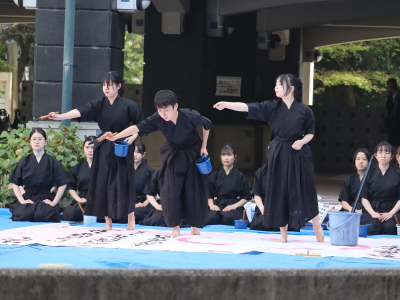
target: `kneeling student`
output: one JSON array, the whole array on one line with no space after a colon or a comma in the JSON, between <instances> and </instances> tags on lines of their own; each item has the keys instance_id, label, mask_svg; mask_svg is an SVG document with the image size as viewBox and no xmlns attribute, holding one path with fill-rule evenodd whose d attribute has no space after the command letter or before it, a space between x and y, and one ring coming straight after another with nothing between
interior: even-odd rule
<instances>
[{"instance_id":1,"label":"kneeling student","mask_svg":"<svg viewBox=\"0 0 400 300\"><path fill-rule=\"evenodd\" d=\"M238 220L243 218L244 205L251 199L250 189L245 175L238 170L234 165L237 156L234 146L228 144L221 148L221 160L224 167L211 174L209 182L209 191L210 193L208 201L209 206L208 219L207 225L214 225L218 224L229 225L234 225L234 220Z\"/></svg>"},{"instance_id":2,"label":"kneeling student","mask_svg":"<svg viewBox=\"0 0 400 300\"><path fill-rule=\"evenodd\" d=\"M16 221L45 222L60 222L60 209L59 202L67 186L69 179L60 162L45 152L46 140L46 134L42 128L34 128L31 132L29 139L30 146L32 147L32 153L22 158L10 176L9 180L13 185L13 189L17 199L16 199L9 209L12 214L11 220ZM53 186L57 186L58 190L56 195L50 192ZM23 185L25 193L22 196L20 188Z\"/></svg>"}]
</instances>

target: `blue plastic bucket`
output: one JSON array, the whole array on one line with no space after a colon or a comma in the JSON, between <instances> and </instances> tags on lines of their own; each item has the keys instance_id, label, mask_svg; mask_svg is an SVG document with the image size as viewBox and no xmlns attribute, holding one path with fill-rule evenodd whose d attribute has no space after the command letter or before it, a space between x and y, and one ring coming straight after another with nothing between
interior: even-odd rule
<instances>
[{"instance_id":1,"label":"blue plastic bucket","mask_svg":"<svg viewBox=\"0 0 400 300\"><path fill-rule=\"evenodd\" d=\"M114 152L116 156L122 157L126 157L128 152L129 146L130 146L128 142L122 141L120 142L114 142L115 147L114 148Z\"/></svg>"},{"instance_id":2,"label":"blue plastic bucket","mask_svg":"<svg viewBox=\"0 0 400 300\"><path fill-rule=\"evenodd\" d=\"M330 241L331 245L338 246L356 246L358 242L360 224L360 220L362 213L355 213L339 211L340 212L334 212L330 211L332 212L328 212L329 216L329 222L327 227L330 232Z\"/></svg>"},{"instance_id":3,"label":"blue plastic bucket","mask_svg":"<svg viewBox=\"0 0 400 300\"><path fill-rule=\"evenodd\" d=\"M247 229L248 222L246 219L245 221L241 220L234 220L234 228L237 229Z\"/></svg>"},{"instance_id":4,"label":"blue plastic bucket","mask_svg":"<svg viewBox=\"0 0 400 300\"><path fill-rule=\"evenodd\" d=\"M369 224L366 224L368 225L360 225L359 232L359 237L367 237L368 233L367 235L368 227L373 225Z\"/></svg>"},{"instance_id":5,"label":"blue plastic bucket","mask_svg":"<svg viewBox=\"0 0 400 300\"><path fill-rule=\"evenodd\" d=\"M207 156L207 157L203 155L200 159L197 160L195 164L196 164L201 174L207 174L211 172L212 171L212 167L210 159L211 158Z\"/></svg>"}]
</instances>

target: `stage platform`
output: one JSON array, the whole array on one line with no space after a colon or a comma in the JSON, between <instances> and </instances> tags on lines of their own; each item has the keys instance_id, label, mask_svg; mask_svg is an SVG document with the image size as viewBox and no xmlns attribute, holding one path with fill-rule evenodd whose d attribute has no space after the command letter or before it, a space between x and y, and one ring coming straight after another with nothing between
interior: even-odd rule
<instances>
[{"instance_id":1,"label":"stage platform","mask_svg":"<svg viewBox=\"0 0 400 300\"><path fill-rule=\"evenodd\" d=\"M39 264L50 263L72 264L74 268L143 268L186 269L255 269L278 268L377 268L400 267L400 261L394 254L393 259L387 258L383 259L344 257L339 256L315 257L306 257L284 254L253 251L245 252L241 251L222 253L214 253L179 251L169 251L134 249L116 248L86 247L84 245L76 247L64 246L44 246L43 244L33 243L26 245L5 245L4 240L0 247L1 258L0 263L0 268L38 268ZM271 240L276 232L268 232L244 230L237 230L232 227L220 225L222 226L208 226L200 231L205 235L210 234L225 236L229 233L238 233L237 239L247 233L258 233L262 240ZM0 235L5 230L20 228L22 231L33 228L44 223L15 222L11 221L8 209L0 209ZM372 243L379 238L390 238L396 245L400 243L397 236L376 236L367 238L364 242ZM300 239L308 236L311 240L314 232L310 230L301 230L301 233L290 233ZM157 230L171 230L168 228L138 226L136 231ZM324 256L324 250L317 250L318 244L310 243L310 253L318 252ZM188 229L182 229L182 237L193 237L187 233ZM123 229L127 225L115 224L115 228ZM306 253L305 247L296 251ZM96 227L101 227L105 224L98 223ZM327 230L324 235L329 236ZM201 242L194 242L194 244L201 244ZM290 248L290 243L286 244Z\"/></svg>"}]
</instances>

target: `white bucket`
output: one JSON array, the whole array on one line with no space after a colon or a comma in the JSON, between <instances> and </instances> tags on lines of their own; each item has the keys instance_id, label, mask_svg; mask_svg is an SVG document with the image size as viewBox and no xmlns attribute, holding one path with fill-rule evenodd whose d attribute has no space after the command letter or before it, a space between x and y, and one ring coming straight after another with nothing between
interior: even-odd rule
<instances>
[{"instance_id":1,"label":"white bucket","mask_svg":"<svg viewBox=\"0 0 400 300\"><path fill-rule=\"evenodd\" d=\"M97 217L95 216L90 216L84 215L84 225L92 225L96 224L97 220Z\"/></svg>"}]
</instances>

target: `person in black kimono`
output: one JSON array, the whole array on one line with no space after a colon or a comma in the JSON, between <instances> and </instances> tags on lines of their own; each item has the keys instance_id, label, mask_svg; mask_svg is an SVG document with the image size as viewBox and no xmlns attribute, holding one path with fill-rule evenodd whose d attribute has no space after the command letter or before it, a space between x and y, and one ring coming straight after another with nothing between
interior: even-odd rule
<instances>
[{"instance_id":1,"label":"person in black kimono","mask_svg":"<svg viewBox=\"0 0 400 300\"><path fill-rule=\"evenodd\" d=\"M10 183L12 183L13 189L17 199L16 199L9 209L12 214L11 220L16 221L45 222L60 222L60 207L58 203L62 196L69 181L69 179L60 162L45 152L46 140L46 134L42 128L34 128L31 132L29 139L30 146L32 147L32 153L20 159L9 178ZM56 196L50 191L55 186L59 187ZM23 195L20 191L23 190Z\"/></svg>"},{"instance_id":2,"label":"person in black kimono","mask_svg":"<svg viewBox=\"0 0 400 300\"><path fill-rule=\"evenodd\" d=\"M93 151L94 145L90 143L96 140L96 136L89 136L85 139L83 147L86 159L71 168L69 176L70 182L67 187L70 194L73 199L70 205L66 207L64 211L62 216L63 220L69 221L73 221L78 222L83 221L83 214L78 204L79 202L84 210L86 205L87 200L86 199L88 191L90 180L90 170L92 165L93 157Z\"/></svg>"},{"instance_id":3,"label":"person in black kimono","mask_svg":"<svg viewBox=\"0 0 400 300\"><path fill-rule=\"evenodd\" d=\"M135 142L135 152L134 156L135 162L134 168L135 167L136 194L135 215L135 221L137 225L149 214L153 207L148 203L150 203L147 199L146 195L144 192L145 187L151 180L154 170L150 167L141 162L146 153L145 150L145 145L139 142Z\"/></svg>"},{"instance_id":4,"label":"person in black kimono","mask_svg":"<svg viewBox=\"0 0 400 300\"><path fill-rule=\"evenodd\" d=\"M363 213L361 217L361 225L372 224L368 229L368 235L377 235L381 234L396 235L397 233L396 222L394 216L397 215L397 218L400 219L400 172L394 169L389 166L391 160L393 156L393 150L390 144L386 142L382 142L375 147L374 155L378 162L378 167L371 170L367 176L362 194Z\"/></svg>"},{"instance_id":5,"label":"person in black kimono","mask_svg":"<svg viewBox=\"0 0 400 300\"><path fill-rule=\"evenodd\" d=\"M234 225L234 220L241 220L243 217L244 206L251 198L250 189L245 175L238 170L234 165L235 161L237 157L236 150L233 145L227 144L221 148L221 160L224 167L211 174L209 182L209 197L208 202L209 208L207 225L215 225L219 224L228 225Z\"/></svg>"},{"instance_id":6,"label":"person in black kimono","mask_svg":"<svg viewBox=\"0 0 400 300\"><path fill-rule=\"evenodd\" d=\"M88 190L85 214L95 216L99 218L105 217L106 223L105 230L112 230L112 220L128 218L127 230L135 230L135 225L134 214L136 197L134 185L135 187L134 152L134 147L130 146L126 157L119 157L114 154L114 143L107 140L94 143L94 155L91 169L90 178L89 190ZM102 88L105 95L102 99L88 102L85 106L60 115L54 114L49 118L56 120L60 120L76 118L80 121L96 121L102 131L102 136L106 137L112 133L119 132L129 127L130 123L137 124L142 120L142 112L138 105L133 101L119 96L118 92L124 82L121 77L117 72L112 71L106 74L102 81ZM128 137L126 140L131 146L135 138Z\"/></svg>"},{"instance_id":7,"label":"person in black kimono","mask_svg":"<svg viewBox=\"0 0 400 300\"><path fill-rule=\"evenodd\" d=\"M318 219L318 205L315 182L314 169L311 150L308 143L313 137L315 132L315 121L312 110L307 106L301 103L302 91L302 82L291 74L284 74L277 77L275 91L279 100L271 100L260 103L246 103L220 102L214 105L215 108L221 110L226 108L237 111L248 112L248 118L267 122L273 133L274 138L267 153L268 161L267 181L264 206L264 225L268 228L280 228L281 236L278 242L287 242L287 227L297 230L305 226L305 222L312 220L313 226L318 242L323 242L324 234Z\"/></svg>"},{"instance_id":8,"label":"person in black kimono","mask_svg":"<svg viewBox=\"0 0 400 300\"><path fill-rule=\"evenodd\" d=\"M360 186L361 181L365 175L366 171L371 155L367 150L362 148L357 150L354 155L353 160L353 166L357 171L349 175L345 180L341 189L339 197L339 201L341 201L342 207L341 211L346 211L351 212L355 203L356 197L358 193ZM361 199L359 199L356 208L355 212L362 212L362 206Z\"/></svg>"},{"instance_id":9,"label":"person in black kimono","mask_svg":"<svg viewBox=\"0 0 400 300\"><path fill-rule=\"evenodd\" d=\"M150 226L154 226L167 227L162 210L161 201L156 199L156 195L160 195L160 187L159 180L161 168L153 173L151 180L145 187L144 192L147 196L147 199L153 208L147 216L141 221L140 220L140 225Z\"/></svg>"},{"instance_id":10,"label":"person in black kimono","mask_svg":"<svg viewBox=\"0 0 400 300\"><path fill-rule=\"evenodd\" d=\"M196 160L203 155L209 155L206 148L210 128L213 124L210 120L200 115L197 111L188 109L178 109L178 100L176 94L167 90L162 90L155 95L155 105L157 112L136 126L132 126L115 136L107 138L111 141L120 138L131 135L136 138L138 133L145 135L160 129L167 141L160 151L162 166L160 176L160 193L165 221L169 227L173 227L172 236L180 236L180 225L183 218L191 227L191 233L195 235L200 234L199 228L203 227L207 221L207 192L208 176L200 173L195 164ZM197 126L203 126L203 142L197 133Z\"/></svg>"},{"instance_id":11,"label":"person in black kimono","mask_svg":"<svg viewBox=\"0 0 400 300\"><path fill-rule=\"evenodd\" d=\"M400 168L400 148L397 148L396 154L395 156L395 160L394 164L396 169L399 170Z\"/></svg>"},{"instance_id":12,"label":"person in black kimono","mask_svg":"<svg viewBox=\"0 0 400 300\"><path fill-rule=\"evenodd\" d=\"M263 223L264 201L267 181L267 177L268 163L258 169L255 174L255 176L252 185L251 190L254 195L254 199L256 203L255 213L252 220L250 224L250 229L255 230L268 231L273 229L265 227Z\"/></svg>"}]
</instances>

